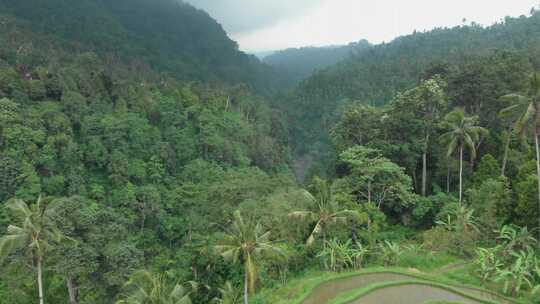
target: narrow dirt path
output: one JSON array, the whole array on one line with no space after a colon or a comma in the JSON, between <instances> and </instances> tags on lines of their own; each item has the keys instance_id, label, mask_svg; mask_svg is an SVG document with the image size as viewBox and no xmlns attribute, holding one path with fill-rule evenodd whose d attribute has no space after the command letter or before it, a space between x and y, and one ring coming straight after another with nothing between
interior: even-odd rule
<instances>
[{"instance_id":1,"label":"narrow dirt path","mask_svg":"<svg viewBox=\"0 0 540 304\"><path fill-rule=\"evenodd\" d=\"M449 272L455 270L462 269L471 264L471 262L461 262L457 263L454 263L446 265L431 272L434 274L441 274Z\"/></svg>"}]
</instances>

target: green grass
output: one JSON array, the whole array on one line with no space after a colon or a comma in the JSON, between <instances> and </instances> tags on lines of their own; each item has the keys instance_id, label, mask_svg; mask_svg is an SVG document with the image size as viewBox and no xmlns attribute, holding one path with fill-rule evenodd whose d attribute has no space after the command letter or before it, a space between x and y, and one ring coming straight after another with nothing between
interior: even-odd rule
<instances>
[{"instance_id":1,"label":"green grass","mask_svg":"<svg viewBox=\"0 0 540 304\"><path fill-rule=\"evenodd\" d=\"M475 268L474 264L469 264L462 268L456 269L446 272L440 275L449 279L465 284L471 285L482 286L482 282L480 278L474 274Z\"/></svg>"},{"instance_id":2,"label":"green grass","mask_svg":"<svg viewBox=\"0 0 540 304\"><path fill-rule=\"evenodd\" d=\"M434 270L445 266L450 264L459 263L464 261L454 256L447 253L438 253L431 255L420 254L411 252L405 252L399 259L398 266L406 268L415 268L422 271L426 272L430 272Z\"/></svg>"}]
</instances>

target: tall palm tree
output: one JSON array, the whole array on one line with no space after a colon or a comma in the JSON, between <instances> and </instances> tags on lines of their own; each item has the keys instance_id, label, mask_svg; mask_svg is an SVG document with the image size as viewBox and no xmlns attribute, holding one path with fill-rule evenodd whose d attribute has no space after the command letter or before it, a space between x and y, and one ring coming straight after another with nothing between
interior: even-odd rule
<instances>
[{"instance_id":1,"label":"tall palm tree","mask_svg":"<svg viewBox=\"0 0 540 304\"><path fill-rule=\"evenodd\" d=\"M509 123L506 140L504 153L501 170L501 176L506 176L506 171L508 160L509 153L510 149L510 146L512 138L512 123Z\"/></svg>"},{"instance_id":2,"label":"tall palm tree","mask_svg":"<svg viewBox=\"0 0 540 304\"><path fill-rule=\"evenodd\" d=\"M274 255L283 256L284 254L281 249L273 245L270 239L270 231L264 232L262 226L251 218L246 220L243 218L239 210L233 213L234 220L230 228L226 234L222 244L215 246L216 249L226 260L231 261L235 264L240 263L244 264L244 303L249 304L248 296L255 291L255 286L257 275L256 265L258 260L270 255Z\"/></svg>"},{"instance_id":3,"label":"tall palm tree","mask_svg":"<svg viewBox=\"0 0 540 304\"><path fill-rule=\"evenodd\" d=\"M54 225L51 215L52 209L48 209L46 205L42 203L41 197L39 197L36 203L30 206L20 199L14 199L7 202L5 207L11 210L14 217L14 223L8 226L7 230L7 234L0 238L0 258L8 257L12 253L17 250L22 250L24 253L24 257L29 259L31 265L35 265L37 272L38 294L40 304L44 303L42 274L44 257L46 253L52 246L53 242L57 242L61 240L61 235L59 231Z\"/></svg>"},{"instance_id":4,"label":"tall palm tree","mask_svg":"<svg viewBox=\"0 0 540 304\"><path fill-rule=\"evenodd\" d=\"M535 72L531 78L529 92L526 96L518 94L511 94L501 97L514 103L513 104L500 112L502 116L518 117L516 121L515 128L518 134L524 136L529 133L531 133L534 139L536 152L536 159L538 182L538 189L539 209L540 207L540 155L539 132L540 110L540 75Z\"/></svg>"},{"instance_id":5,"label":"tall palm tree","mask_svg":"<svg viewBox=\"0 0 540 304\"><path fill-rule=\"evenodd\" d=\"M185 284L173 283L173 281L168 273L163 273L157 274L146 270L142 270L134 273L125 285L127 292L126 298L115 302L118 304L191 304L190 296L197 288L197 284L194 282L188 282Z\"/></svg>"},{"instance_id":6,"label":"tall palm tree","mask_svg":"<svg viewBox=\"0 0 540 304\"><path fill-rule=\"evenodd\" d=\"M340 223L346 223L347 217L357 215L359 214L353 211L341 209L334 199L330 183L326 180L316 179L314 184L316 193L315 196L306 191L306 194L315 205L314 210L298 211L292 212L288 215L293 218L304 220L308 220L315 223L314 227L306 242L306 246L312 246L315 240L316 235L322 233L323 235L323 242L326 243L326 230L329 225Z\"/></svg>"},{"instance_id":7,"label":"tall palm tree","mask_svg":"<svg viewBox=\"0 0 540 304\"><path fill-rule=\"evenodd\" d=\"M449 131L443 134L440 138L447 146L447 157L450 157L457 149L459 152L460 165L459 182L459 202L462 203L463 189L463 158L464 150L468 149L471 155L471 159L476 159L476 143L480 141L482 135L484 135L488 133L487 129L477 126L478 120L478 116L467 117L463 108L458 108L446 115L443 123Z\"/></svg>"}]
</instances>

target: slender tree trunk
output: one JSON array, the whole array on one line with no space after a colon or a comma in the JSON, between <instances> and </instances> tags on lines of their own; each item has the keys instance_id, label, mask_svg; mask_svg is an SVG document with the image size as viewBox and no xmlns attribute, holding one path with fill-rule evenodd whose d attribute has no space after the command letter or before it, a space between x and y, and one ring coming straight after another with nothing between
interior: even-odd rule
<instances>
[{"instance_id":1,"label":"slender tree trunk","mask_svg":"<svg viewBox=\"0 0 540 304\"><path fill-rule=\"evenodd\" d=\"M448 163L447 168L446 186L446 192L447 194L450 193L450 178L451 172L450 163Z\"/></svg>"},{"instance_id":2,"label":"slender tree trunk","mask_svg":"<svg viewBox=\"0 0 540 304\"><path fill-rule=\"evenodd\" d=\"M539 200L538 202L539 212L540 210L540 148L539 143L538 128L535 124L534 129L535 144L536 152L536 161L537 169L538 189L538 196ZM540 239L540 230L539 232L539 241ZM540 216L539 218L539 226L540 224ZM539 245L540 247L540 242Z\"/></svg>"},{"instance_id":3,"label":"slender tree trunk","mask_svg":"<svg viewBox=\"0 0 540 304\"><path fill-rule=\"evenodd\" d=\"M77 304L78 302L78 289L77 284L75 280L72 276L69 276L67 279L67 285L69 296L69 304Z\"/></svg>"},{"instance_id":4,"label":"slender tree trunk","mask_svg":"<svg viewBox=\"0 0 540 304\"><path fill-rule=\"evenodd\" d=\"M372 204L371 203L371 181L368 181L368 203Z\"/></svg>"},{"instance_id":5,"label":"slender tree trunk","mask_svg":"<svg viewBox=\"0 0 540 304\"><path fill-rule=\"evenodd\" d=\"M424 197L426 196L427 189L427 154L428 153L424 152L422 157L423 159L422 178L422 187L421 192Z\"/></svg>"},{"instance_id":6,"label":"slender tree trunk","mask_svg":"<svg viewBox=\"0 0 540 304\"><path fill-rule=\"evenodd\" d=\"M44 302L43 292L42 273L42 257L38 256L37 261L37 266L38 278L37 276L38 284L39 303L39 304L43 304Z\"/></svg>"},{"instance_id":7,"label":"slender tree trunk","mask_svg":"<svg viewBox=\"0 0 540 304\"><path fill-rule=\"evenodd\" d=\"M144 228L145 224L146 216L144 212L144 210L141 215L142 219L141 222L140 231L141 235L144 231Z\"/></svg>"},{"instance_id":8,"label":"slender tree trunk","mask_svg":"<svg viewBox=\"0 0 540 304\"><path fill-rule=\"evenodd\" d=\"M248 268L246 263L245 275L244 286L244 304L249 304L248 295Z\"/></svg>"},{"instance_id":9,"label":"slender tree trunk","mask_svg":"<svg viewBox=\"0 0 540 304\"><path fill-rule=\"evenodd\" d=\"M476 157L470 156L470 168L472 173L474 173L475 169L475 165L476 163L477 157L480 153L479 154L480 148L484 140L484 137L481 137L477 144L475 145L476 155L477 155Z\"/></svg>"},{"instance_id":10,"label":"slender tree trunk","mask_svg":"<svg viewBox=\"0 0 540 304\"><path fill-rule=\"evenodd\" d=\"M411 174L413 181L413 187L415 192L419 192L420 191L419 189L417 177L416 170L416 168L415 168L411 170Z\"/></svg>"},{"instance_id":11,"label":"slender tree trunk","mask_svg":"<svg viewBox=\"0 0 540 304\"><path fill-rule=\"evenodd\" d=\"M248 296L253 295L255 292L255 283L256 285L255 271L251 253L248 252L246 255L246 272L247 276L246 281L247 285L246 294ZM247 304L249 299L246 296L246 302Z\"/></svg>"},{"instance_id":12,"label":"slender tree trunk","mask_svg":"<svg viewBox=\"0 0 540 304\"><path fill-rule=\"evenodd\" d=\"M423 155L422 157L423 161L422 170L422 196L426 197L427 189L427 154L429 137L429 133L426 132Z\"/></svg>"},{"instance_id":13,"label":"slender tree trunk","mask_svg":"<svg viewBox=\"0 0 540 304\"><path fill-rule=\"evenodd\" d=\"M460 164L459 183L459 202L461 205L462 201L463 183L463 145L461 145L460 148Z\"/></svg>"},{"instance_id":14,"label":"slender tree trunk","mask_svg":"<svg viewBox=\"0 0 540 304\"><path fill-rule=\"evenodd\" d=\"M506 168L508 159L509 152L511 140L511 138L512 132L511 134L512 129L512 125L510 122L508 130L508 134L506 142L504 155L501 172L501 176L505 176L506 172Z\"/></svg>"}]
</instances>

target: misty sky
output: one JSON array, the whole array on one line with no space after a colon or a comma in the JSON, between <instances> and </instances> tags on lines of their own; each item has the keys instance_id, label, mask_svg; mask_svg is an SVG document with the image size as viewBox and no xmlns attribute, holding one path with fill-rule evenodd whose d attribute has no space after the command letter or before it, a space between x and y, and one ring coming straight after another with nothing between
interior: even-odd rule
<instances>
[{"instance_id":1,"label":"misty sky","mask_svg":"<svg viewBox=\"0 0 540 304\"><path fill-rule=\"evenodd\" d=\"M490 25L506 16L528 15L532 7L538 7L540 0L364 0L186 0L194 5L205 10L221 23L232 39L238 42L242 50L252 52L282 49L290 47L331 45L336 44L344 44L365 38L374 43L389 41L398 36L439 26L452 26L462 24L463 18L485 25Z\"/></svg>"}]
</instances>

